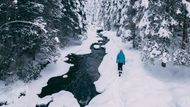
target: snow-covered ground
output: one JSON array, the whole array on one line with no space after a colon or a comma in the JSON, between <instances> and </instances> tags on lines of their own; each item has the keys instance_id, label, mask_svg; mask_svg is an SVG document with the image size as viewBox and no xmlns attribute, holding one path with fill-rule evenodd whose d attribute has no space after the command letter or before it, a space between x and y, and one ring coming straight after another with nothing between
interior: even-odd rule
<instances>
[{"instance_id":1,"label":"snow-covered ground","mask_svg":"<svg viewBox=\"0 0 190 107\"><path fill-rule=\"evenodd\" d=\"M141 61L140 55L139 51L137 51L130 49L131 45L122 43L120 38L116 37L114 32L103 32L104 35L108 37L111 40L105 45L107 54L104 59L99 68L101 76L95 83L97 91L102 93L92 99L90 103L85 107L190 107L190 80L186 79L183 81L178 81L177 78L169 79L169 80L160 78L163 76L158 72L169 72L168 69L161 71L158 69L145 68L144 64ZM63 91L46 97L42 99L38 98L37 94L41 92L42 87L46 85L49 78L64 74L69 70L70 65L64 62L66 60L65 56L70 53L83 54L90 53L90 45L95 42L99 39L96 35L95 29L89 28L88 39L83 42L81 46L76 46L65 48L64 51L61 51L62 55L58 61L47 66L41 73L42 77L37 80L31 82L26 84L19 81L9 85L10 86L4 86L4 82L0 81L0 101L8 101L9 106L2 106L5 107L35 107L36 104L46 104L52 99L54 101L50 103L49 107L79 107L77 101L71 93ZM123 50L126 56L127 61L124 66L124 70L122 76L118 78L118 74L116 62L116 56L120 49L124 49ZM26 93L26 96L18 98L21 93ZM171 73L166 73L165 78ZM154 75L161 75L157 76Z\"/></svg>"},{"instance_id":2,"label":"snow-covered ground","mask_svg":"<svg viewBox=\"0 0 190 107\"><path fill-rule=\"evenodd\" d=\"M177 81L178 78L173 78L172 80L168 81L165 79L160 78L156 78L153 74L162 76L160 72L167 72L165 76L171 78L170 76L172 75L175 77L175 75L179 75L181 73L176 74L171 71L166 71L171 69L160 68L156 69L145 69L146 66L141 62L140 53L137 51L130 49L131 45L126 43L125 45L121 42L120 38L116 37L114 32L103 32L110 38L110 42L106 46L107 55L105 56L103 61L99 69L101 76L99 80L95 82L97 90L102 93L94 98L87 107L190 107L190 81L185 79L184 82ZM126 56L127 61L124 67L123 75L119 78L118 75L116 61L116 56L120 49L124 49L123 50ZM188 68L185 73L188 73ZM185 70L185 69L181 69L181 71ZM182 77L186 75L181 75Z\"/></svg>"}]
</instances>

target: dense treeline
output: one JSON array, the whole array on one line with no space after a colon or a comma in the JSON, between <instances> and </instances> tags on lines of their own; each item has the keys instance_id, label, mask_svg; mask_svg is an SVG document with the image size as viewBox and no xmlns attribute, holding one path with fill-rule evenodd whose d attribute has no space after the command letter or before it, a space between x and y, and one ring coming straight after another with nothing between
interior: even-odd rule
<instances>
[{"instance_id":1,"label":"dense treeline","mask_svg":"<svg viewBox=\"0 0 190 107\"><path fill-rule=\"evenodd\" d=\"M78 41L81 39L81 35L85 32L86 20L84 9L85 2L82 0L1 0L0 3L0 66L0 80L11 80L19 79L27 81L31 79L36 79L39 75L40 71L49 63L55 60L57 55L58 57L57 47L63 47L75 40Z\"/></svg>"},{"instance_id":2,"label":"dense treeline","mask_svg":"<svg viewBox=\"0 0 190 107\"><path fill-rule=\"evenodd\" d=\"M190 2L185 0L99 0L101 7L99 11L99 26L103 26L107 30L117 30L117 36L119 36L126 42L131 42L133 47L134 48L142 50L143 58L144 61L152 61L153 64L158 59L165 63L168 61L178 65L183 65L190 66L190 41L189 43L190 35L189 37L190 21Z\"/></svg>"}]
</instances>

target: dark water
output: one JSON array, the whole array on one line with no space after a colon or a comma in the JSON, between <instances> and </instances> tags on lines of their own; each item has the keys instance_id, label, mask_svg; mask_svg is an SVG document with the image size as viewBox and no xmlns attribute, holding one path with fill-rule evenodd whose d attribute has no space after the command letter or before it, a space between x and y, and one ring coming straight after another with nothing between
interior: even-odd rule
<instances>
[{"instance_id":1,"label":"dark water","mask_svg":"<svg viewBox=\"0 0 190 107\"><path fill-rule=\"evenodd\" d=\"M7 102L0 102L0 106L7 105Z\"/></svg>"},{"instance_id":2,"label":"dark water","mask_svg":"<svg viewBox=\"0 0 190 107\"><path fill-rule=\"evenodd\" d=\"M71 67L70 66L69 72L65 75L69 76L67 78L63 78L64 75L59 76L55 77L49 79L47 83L48 85L44 87L43 87L41 92L38 96L41 98L45 97L45 96L54 94L63 90L71 92L77 100L81 107L83 107L88 104L91 99L95 97L98 93L95 88L95 86L93 83L99 79L100 75L98 71L98 69L103 59L106 54L105 50L102 46L106 44L109 40L108 38L101 35L98 35L104 40L100 40L96 43L93 43L90 48L91 49L91 53L89 54L80 55L72 54L67 55L68 59L66 62L75 65ZM97 45L99 45L99 47L97 48L93 47Z\"/></svg>"}]
</instances>

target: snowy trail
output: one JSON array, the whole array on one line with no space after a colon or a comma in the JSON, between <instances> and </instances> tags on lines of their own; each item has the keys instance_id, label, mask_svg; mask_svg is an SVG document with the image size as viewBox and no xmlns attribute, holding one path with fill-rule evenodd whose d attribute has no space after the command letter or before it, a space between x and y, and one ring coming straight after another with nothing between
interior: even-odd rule
<instances>
[{"instance_id":1,"label":"snowy trail","mask_svg":"<svg viewBox=\"0 0 190 107\"><path fill-rule=\"evenodd\" d=\"M87 107L189 107L190 105L189 100L190 102L190 93L188 90L190 89L190 85L188 83L186 84L172 83L168 82L168 83L160 80L152 76L146 72L143 63L141 62L140 53L137 51L131 50L129 49L130 45L123 45L121 41L118 37L115 36L115 33L111 32L107 32L104 34L109 37L110 41L107 45L106 48L107 54L104 59L99 69L101 75L100 79L96 82L95 82L97 90L103 93L96 97L91 101ZM126 55L127 61L125 66L124 64L124 69L122 77L118 77L117 70L117 66L115 62L115 58L120 49L123 49Z\"/></svg>"}]
</instances>

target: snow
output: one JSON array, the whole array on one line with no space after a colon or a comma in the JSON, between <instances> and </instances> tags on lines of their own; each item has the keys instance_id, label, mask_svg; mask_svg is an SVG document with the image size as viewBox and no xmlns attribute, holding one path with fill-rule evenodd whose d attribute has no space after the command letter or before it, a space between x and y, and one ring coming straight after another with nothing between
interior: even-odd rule
<instances>
[{"instance_id":1,"label":"snow","mask_svg":"<svg viewBox=\"0 0 190 107\"><path fill-rule=\"evenodd\" d=\"M81 46L76 46L72 47L73 49L72 48L73 52L73 53L78 54L86 54L91 53L90 47L92 43L99 41L97 40L102 40L100 37L99 39L95 31L96 29L94 27L90 27L87 33L88 37L88 39L84 41L83 41Z\"/></svg>"},{"instance_id":2,"label":"snow","mask_svg":"<svg viewBox=\"0 0 190 107\"><path fill-rule=\"evenodd\" d=\"M43 21L45 20L41 17L37 18L39 19L34 20L34 23L33 24L39 27L46 33L48 32L45 28L47 25L47 23Z\"/></svg>"},{"instance_id":3,"label":"snow","mask_svg":"<svg viewBox=\"0 0 190 107\"><path fill-rule=\"evenodd\" d=\"M36 22L24 21L17 20L13 21L10 21L1 25L0 28L1 28L7 25L14 23L22 23L34 25L40 27L42 31L43 30L46 34L47 32L47 30L45 28L47 24L46 22L43 22L43 18L41 17L39 17L39 18L34 21Z\"/></svg>"},{"instance_id":4,"label":"snow","mask_svg":"<svg viewBox=\"0 0 190 107\"><path fill-rule=\"evenodd\" d=\"M172 34L169 30L169 29L166 28L168 27L161 27L158 32L160 38L161 37L169 38Z\"/></svg>"},{"instance_id":5,"label":"snow","mask_svg":"<svg viewBox=\"0 0 190 107\"><path fill-rule=\"evenodd\" d=\"M132 7L137 8L139 8L141 3L139 2L141 1L136 1L134 6Z\"/></svg>"},{"instance_id":6,"label":"snow","mask_svg":"<svg viewBox=\"0 0 190 107\"><path fill-rule=\"evenodd\" d=\"M64 75L63 78L67 78L68 76L69 75Z\"/></svg>"},{"instance_id":7,"label":"snow","mask_svg":"<svg viewBox=\"0 0 190 107\"><path fill-rule=\"evenodd\" d=\"M188 12L189 17L190 15L190 2L185 0L182 0L182 3L185 4Z\"/></svg>"},{"instance_id":8,"label":"snow","mask_svg":"<svg viewBox=\"0 0 190 107\"><path fill-rule=\"evenodd\" d=\"M145 69L145 65L141 62L140 53L134 50L130 50L130 44L125 44L127 45L122 44L120 39L116 37L114 32L105 32L105 36L106 34L110 38L110 42L105 46L107 54L104 59L99 68L101 76L99 80L95 82L96 87L97 91L101 93L101 94L97 96L91 101L87 107L178 107L176 106L183 107L189 107L190 105L188 100L190 100L190 92L188 91L190 88L189 84L189 80L184 83L179 83L175 81L164 81L157 78L150 74L149 72L154 72L157 76L160 69ZM115 58L120 49L123 49L126 56L127 61L124 67L123 75L120 77L118 77L117 64L116 66ZM172 75L169 72L173 73L167 69L161 72L168 72L167 76L168 75ZM109 63L109 67L105 66Z\"/></svg>"},{"instance_id":9,"label":"snow","mask_svg":"<svg viewBox=\"0 0 190 107\"><path fill-rule=\"evenodd\" d=\"M13 3L16 4L18 3L18 0L14 0Z\"/></svg>"},{"instance_id":10,"label":"snow","mask_svg":"<svg viewBox=\"0 0 190 107\"><path fill-rule=\"evenodd\" d=\"M176 66L167 65L167 67L163 68L157 63L153 66L141 62L140 52L135 50L131 50L131 44L126 43L122 43L120 38L116 36L116 33L111 31L106 31L101 33L107 37L111 40L104 46L106 49L106 55L103 60L99 68L98 68L101 75L98 81L94 83L96 87L97 91L101 93L92 99L87 107L190 107L190 81L189 76L190 78L189 68L185 68ZM71 65L64 62L67 58L64 57L70 53L81 54L85 54L90 53L90 45L95 42L99 40L93 27L90 27L88 33L88 38L80 46L76 46L68 47L63 50L60 50L61 54L60 59L56 63L52 63L45 68L41 73L42 77L37 80L33 81L29 83L25 83L18 81L7 86L4 86L4 82L0 81L0 101L7 101L9 105L4 107L35 107L36 104L46 104L52 100L54 101L48 107L79 107L78 102L70 92L64 91L51 95L47 96L42 99L38 98L37 94L39 94L43 86L46 86L49 78L64 74L68 71ZM126 56L126 62L122 76L118 78L118 74L116 60L116 56L120 49L122 49ZM26 93L26 96L20 97L18 100L19 93ZM62 77L67 79L67 74Z\"/></svg>"},{"instance_id":11,"label":"snow","mask_svg":"<svg viewBox=\"0 0 190 107\"><path fill-rule=\"evenodd\" d=\"M177 14L181 14L182 13L178 8L177 13Z\"/></svg>"},{"instance_id":12,"label":"snow","mask_svg":"<svg viewBox=\"0 0 190 107\"><path fill-rule=\"evenodd\" d=\"M170 38L171 35L172 37L172 34L167 26L169 25L169 22L165 20L163 20L161 24L162 25L159 30L158 33L160 38L161 37ZM173 22L172 21L172 23L173 23Z\"/></svg>"},{"instance_id":13,"label":"snow","mask_svg":"<svg viewBox=\"0 0 190 107\"><path fill-rule=\"evenodd\" d=\"M121 37L130 37L131 35L131 30L125 30L123 27L121 32L123 32L121 35Z\"/></svg>"},{"instance_id":14,"label":"snow","mask_svg":"<svg viewBox=\"0 0 190 107\"><path fill-rule=\"evenodd\" d=\"M55 41L58 43L60 43L60 41L58 37L55 37Z\"/></svg>"},{"instance_id":15,"label":"snow","mask_svg":"<svg viewBox=\"0 0 190 107\"><path fill-rule=\"evenodd\" d=\"M149 4L149 0L142 0L141 3L141 5L145 7L146 8L148 8Z\"/></svg>"},{"instance_id":16,"label":"snow","mask_svg":"<svg viewBox=\"0 0 190 107\"><path fill-rule=\"evenodd\" d=\"M51 99L51 97L53 98L53 102L51 103L50 103L49 107L79 107L79 105L73 95L69 92L62 91L51 96L48 96L42 99L41 99L36 95L39 94L41 91L42 87L46 86L47 85L47 81L52 77L53 77L62 75L68 72L71 65L72 66L71 64L68 64L64 62L68 58L64 57L71 53L80 54L86 54L91 52L90 48L89 50L91 44L98 41L100 39L95 36L97 36L95 30L96 29L91 28L88 32L88 39L84 40L82 45L78 46L67 47L63 50L60 50L61 56L59 60L55 63L52 63L47 66L41 73L42 77L37 80L35 80L30 83L24 83L20 81L16 81L15 83L12 83L7 86L4 85L6 84L2 81L0 81L0 102L2 102L7 101L8 105L5 106L5 105L2 107L35 107L37 103L38 104L47 104ZM21 92L22 93L25 92L26 94L27 95L20 98L18 98ZM67 75L64 75L63 78L67 78Z\"/></svg>"},{"instance_id":17,"label":"snow","mask_svg":"<svg viewBox=\"0 0 190 107\"><path fill-rule=\"evenodd\" d=\"M80 107L77 101L71 93L62 91L63 92L60 92L51 96L54 98L52 103L50 103L49 107Z\"/></svg>"},{"instance_id":18,"label":"snow","mask_svg":"<svg viewBox=\"0 0 190 107\"><path fill-rule=\"evenodd\" d=\"M58 43L60 43L60 41L58 37L55 37L55 41Z\"/></svg>"},{"instance_id":19,"label":"snow","mask_svg":"<svg viewBox=\"0 0 190 107\"><path fill-rule=\"evenodd\" d=\"M100 45L94 45L95 50L96 49L100 48Z\"/></svg>"},{"instance_id":20,"label":"snow","mask_svg":"<svg viewBox=\"0 0 190 107\"><path fill-rule=\"evenodd\" d=\"M170 61L169 54L165 52L164 52L161 58L161 61L164 63L168 63L166 62Z\"/></svg>"},{"instance_id":21,"label":"snow","mask_svg":"<svg viewBox=\"0 0 190 107\"><path fill-rule=\"evenodd\" d=\"M138 28L143 28L145 26L148 26L150 23L148 19L148 15L149 17L147 10L144 15L143 16L143 17L140 22L138 26L140 27ZM149 27L147 27L147 28L148 28Z\"/></svg>"}]
</instances>

